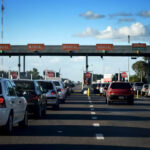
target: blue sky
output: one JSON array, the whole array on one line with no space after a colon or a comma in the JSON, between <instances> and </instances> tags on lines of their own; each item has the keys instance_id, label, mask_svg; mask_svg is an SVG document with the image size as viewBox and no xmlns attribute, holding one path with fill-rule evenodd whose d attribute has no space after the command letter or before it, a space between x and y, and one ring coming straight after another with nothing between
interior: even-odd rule
<instances>
[{"instance_id":1,"label":"blue sky","mask_svg":"<svg viewBox=\"0 0 150 150\"><path fill-rule=\"evenodd\" d=\"M98 0L4 0L4 43L9 43L13 45L25 45L29 43L43 43L46 45L60 45L64 43L78 43L81 45L94 45L98 43L112 43L118 45L127 45L127 35L131 35L131 42L144 42L149 44L150 40L150 7L150 0L125 0L127 1L119 0L104 0L106 1ZM72 58L66 57L27 57L27 70L37 67L41 74L44 69L50 69L57 71L61 68L62 77L67 77L76 81L82 79L82 72L85 68L85 57L76 57ZM106 57L102 59L98 57L89 57L89 69L94 71L94 73L113 73L117 72L119 68L125 72L128 68L128 57ZM13 57L9 58L3 57L4 63L2 68L7 70L11 69L18 70L17 65L18 57ZM131 67L135 60L130 60L130 68L131 74L134 74Z\"/></svg>"}]
</instances>

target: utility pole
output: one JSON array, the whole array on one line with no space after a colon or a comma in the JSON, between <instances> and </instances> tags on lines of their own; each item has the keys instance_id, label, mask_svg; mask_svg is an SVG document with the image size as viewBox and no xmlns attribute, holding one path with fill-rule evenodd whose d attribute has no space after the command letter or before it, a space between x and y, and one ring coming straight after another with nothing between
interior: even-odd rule
<instances>
[{"instance_id":1,"label":"utility pole","mask_svg":"<svg viewBox=\"0 0 150 150\"><path fill-rule=\"evenodd\" d=\"M3 44L3 13L4 9L3 0L1 0L1 38ZM3 71L3 57L1 57L1 68Z\"/></svg>"},{"instance_id":2,"label":"utility pole","mask_svg":"<svg viewBox=\"0 0 150 150\"><path fill-rule=\"evenodd\" d=\"M128 82L131 82L129 81L130 79L130 70L129 61L130 59L128 55ZM128 44L130 44L130 35L128 35Z\"/></svg>"}]
</instances>

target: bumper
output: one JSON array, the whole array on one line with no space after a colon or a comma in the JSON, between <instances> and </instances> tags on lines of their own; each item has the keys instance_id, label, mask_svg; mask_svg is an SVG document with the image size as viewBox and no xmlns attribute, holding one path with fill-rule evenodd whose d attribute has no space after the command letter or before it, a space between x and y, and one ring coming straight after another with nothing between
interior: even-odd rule
<instances>
[{"instance_id":1,"label":"bumper","mask_svg":"<svg viewBox=\"0 0 150 150\"><path fill-rule=\"evenodd\" d=\"M6 108L0 108L0 126L3 126L7 124L8 119L10 112L10 110Z\"/></svg>"},{"instance_id":2,"label":"bumper","mask_svg":"<svg viewBox=\"0 0 150 150\"><path fill-rule=\"evenodd\" d=\"M53 97L51 98L47 98L47 105L54 105L58 104L58 100L55 96L55 98Z\"/></svg>"},{"instance_id":3,"label":"bumper","mask_svg":"<svg viewBox=\"0 0 150 150\"><path fill-rule=\"evenodd\" d=\"M110 95L108 96L109 100L114 101L124 101L133 100L134 98L134 96L132 95Z\"/></svg>"}]
</instances>

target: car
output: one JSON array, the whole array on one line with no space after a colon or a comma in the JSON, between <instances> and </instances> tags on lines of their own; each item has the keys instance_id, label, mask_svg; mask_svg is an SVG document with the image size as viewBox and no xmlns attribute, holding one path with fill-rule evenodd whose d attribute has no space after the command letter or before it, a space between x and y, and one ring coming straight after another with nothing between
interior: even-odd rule
<instances>
[{"instance_id":1,"label":"car","mask_svg":"<svg viewBox=\"0 0 150 150\"><path fill-rule=\"evenodd\" d=\"M114 82L110 84L106 93L106 103L109 104L112 102L117 101L124 102L122 101L127 101L129 105L130 104L133 104L134 102L134 93L132 88L130 84L131 83L125 82Z\"/></svg>"},{"instance_id":2,"label":"car","mask_svg":"<svg viewBox=\"0 0 150 150\"><path fill-rule=\"evenodd\" d=\"M133 83L133 88L134 92L137 92L138 90L139 94L140 94L144 83L142 82L137 82Z\"/></svg>"},{"instance_id":3,"label":"car","mask_svg":"<svg viewBox=\"0 0 150 150\"><path fill-rule=\"evenodd\" d=\"M109 83L102 83L99 89L100 94L102 95L106 95L106 90L108 89Z\"/></svg>"},{"instance_id":4,"label":"car","mask_svg":"<svg viewBox=\"0 0 150 150\"><path fill-rule=\"evenodd\" d=\"M145 96L147 89L148 91L149 84L144 84L141 90L141 95L144 96Z\"/></svg>"},{"instance_id":5,"label":"car","mask_svg":"<svg viewBox=\"0 0 150 150\"><path fill-rule=\"evenodd\" d=\"M149 98L150 94L150 84L148 84L148 87L146 91L145 92L145 96L148 96Z\"/></svg>"},{"instance_id":6,"label":"car","mask_svg":"<svg viewBox=\"0 0 150 150\"><path fill-rule=\"evenodd\" d=\"M28 115L27 102L25 98L17 96L17 95L13 81L4 78L0 78L0 126L5 133L10 134L13 132L13 126L18 123L20 127L21 126L24 127L28 126Z\"/></svg>"},{"instance_id":7,"label":"car","mask_svg":"<svg viewBox=\"0 0 150 150\"><path fill-rule=\"evenodd\" d=\"M56 110L60 109L59 108L59 102L58 95L56 87L52 81L48 80L47 81L45 80L37 80L38 84L42 87L44 92L47 99L47 105L53 106L52 107Z\"/></svg>"},{"instance_id":8,"label":"car","mask_svg":"<svg viewBox=\"0 0 150 150\"><path fill-rule=\"evenodd\" d=\"M38 83L36 80L20 79L16 79L14 80L16 87L16 89L19 95L24 96L27 100L28 105L28 109L29 113L31 113L37 118L41 118L43 114L44 115L46 114L47 106L47 101L46 97L43 93L43 89L42 88Z\"/></svg>"},{"instance_id":9,"label":"car","mask_svg":"<svg viewBox=\"0 0 150 150\"><path fill-rule=\"evenodd\" d=\"M67 88L65 88L64 84L60 81L53 81L53 82L57 89L58 95L58 99L59 99L61 103L65 103L65 102L67 95Z\"/></svg>"},{"instance_id":10,"label":"car","mask_svg":"<svg viewBox=\"0 0 150 150\"><path fill-rule=\"evenodd\" d=\"M101 83L95 83L93 84L92 85L94 95L95 94L99 94L100 93L99 88L100 90Z\"/></svg>"}]
</instances>

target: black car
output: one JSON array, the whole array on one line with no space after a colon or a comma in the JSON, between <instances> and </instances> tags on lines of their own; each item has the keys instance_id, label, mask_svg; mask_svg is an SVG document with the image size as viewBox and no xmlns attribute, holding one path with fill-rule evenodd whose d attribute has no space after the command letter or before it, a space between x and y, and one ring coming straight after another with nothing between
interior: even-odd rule
<instances>
[{"instance_id":1,"label":"black car","mask_svg":"<svg viewBox=\"0 0 150 150\"><path fill-rule=\"evenodd\" d=\"M46 109L47 103L46 98L43 93L42 87L39 85L37 81L33 80L26 80L22 79L24 80L14 80L14 82L16 86L16 90L17 92L20 96L24 96L26 98L28 105L28 112L30 113L32 113L36 116L34 117L40 118L41 116L46 114Z\"/></svg>"}]
</instances>

